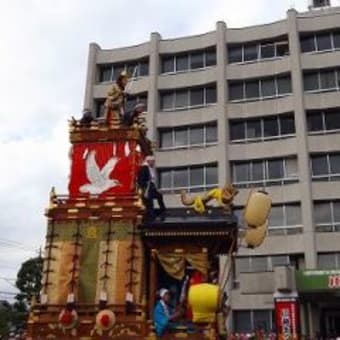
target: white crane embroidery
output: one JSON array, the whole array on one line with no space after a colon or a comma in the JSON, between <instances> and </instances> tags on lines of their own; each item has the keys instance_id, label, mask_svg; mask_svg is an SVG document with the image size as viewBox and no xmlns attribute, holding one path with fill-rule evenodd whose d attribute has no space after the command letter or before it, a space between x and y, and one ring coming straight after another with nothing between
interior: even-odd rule
<instances>
[{"instance_id":1,"label":"white crane embroidery","mask_svg":"<svg viewBox=\"0 0 340 340\"><path fill-rule=\"evenodd\" d=\"M86 149L86 171L87 177L90 183L82 185L79 190L83 193L100 194L111 188L121 185L119 181L115 179L110 179L109 177L111 173L114 169L119 159L115 157L110 158L104 166L100 169L96 161L95 156L95 151L93 150L88 153Z\"/></svg>"}]
</instances>

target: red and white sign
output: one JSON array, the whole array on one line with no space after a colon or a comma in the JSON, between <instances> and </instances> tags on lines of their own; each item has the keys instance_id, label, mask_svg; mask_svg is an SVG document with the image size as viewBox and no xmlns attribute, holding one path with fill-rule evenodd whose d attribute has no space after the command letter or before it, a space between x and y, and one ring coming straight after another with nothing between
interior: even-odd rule
<instances>
[{"instance_id":1,"label":"red and white sign","mask_svg":"<svg viewBox=\"0 0 340 340\"><path fill-rule=\"evenodd\" d=\"M340 288L340 275L331 275L329 276L328 277L328 287L332 289L336 288Z\"/></svg>"},{"instance_id":2,"label":"red and white sign","mask_svg":"<svg viewBox=\"0 0 340 340\"><path fill-rule=\"evenodd\" d=\"M82 143L73 145L70 156L71 160L71 172L69 186L69 192L71 197L75 197L81 195L96 195L119 194L127 194L133 192L135 188L136 174L139 163L140 165L141 154L138 150L137 144L133 141L128 142L98 143Z\"/></svg>"},{"instance_id":3,"label":"red and white sign","mask_svg":"<svg viewBox=\"0 0 340 340\"><path fill-rule=\"evenodd\" d=\"M299 310L299 306L298 302L296 298L279 298L275 300L275 310L277 331L279 340L294 340L299 338L300 323Z\"/></svg>"}]
</instances>

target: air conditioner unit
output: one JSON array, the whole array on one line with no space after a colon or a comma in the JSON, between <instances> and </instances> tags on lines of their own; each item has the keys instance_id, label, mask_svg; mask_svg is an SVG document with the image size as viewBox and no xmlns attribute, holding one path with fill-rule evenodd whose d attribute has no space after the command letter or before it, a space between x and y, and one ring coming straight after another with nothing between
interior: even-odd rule
<instances>
[{"instance_id":1,"label":"air conditioner unit","mask_svg":"<svg viewBox=\"0 0 340 340\"><path fill-rule=\"evenodd\" d=\"M276 267L274 268L274 272L275 290L279 292L289 292L294 291L296 290L295 277L295 270L293 267L289 266L279 266L281 267Z\"/></svg>"}]
</instances>

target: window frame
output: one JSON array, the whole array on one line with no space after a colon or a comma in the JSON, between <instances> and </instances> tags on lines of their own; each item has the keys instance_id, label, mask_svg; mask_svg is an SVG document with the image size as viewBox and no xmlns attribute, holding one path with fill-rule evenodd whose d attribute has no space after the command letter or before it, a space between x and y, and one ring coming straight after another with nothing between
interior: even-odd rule
<instances>
[{"instance_id":1,"label":"window frame","mask_svg":"<svg viewBox=\"0 0 340 340\"><path fill-rule=\"evenodd\" d=\"M296 136L296 132L295 121L294 113L283 113L278 115L272 115L259 117L256 119L233 119L229 121L230 136L232 136L232 124L234 123L238 124L243 123L243 132L244 138L238 139L233 139L230 137L230 144L243 143L262 142L266 141L277 140L294 137ZM274 136L264 136L264 120L270 117L277 118L278 122L278 135ZM248 122L254 120L260 120L261 128L261 137L248 137L247 132ZM287 117L292 118L294 122L294 128L295 132L293 133L282 134L282 120Z\"/></svg>"},{"instance_id":2,"label":"window frame","mask_svg":"<svg viewBox=\"0 0 340 340\"><path fill-rule=\"evenodd\" d=\"M340 152L328 152L324 153L311 153L310 156L310 169L312 181L328 181L328 182L340 180L340 173L332 173L331 169L331 165L330 156L336 155L340 155ZM326 174L314 175L313 173L313 169L312 162L313 156L316 157L326 156L327 166L327 172Z\"/></svg>"},{"instance_id":3,"label":"window frame","mask_svg":"<svg viewBox=\"0 0 340 340\"><path fill-rule=\"evenodd\" d=\"M161 76L182 73L200 71L208 69L214 67L216 67L217 63L217 50L216 45L214 45L203 49L193 50L179 53L171 54L165 54L160 56L160 68L159 73ZM194 54L199 54L202 53L203 61L203 66L201 67L195 68L191 68L191 55ZM188 59L188 67L187 69L177 70L177 57L180 56L186 56ZM173 63L174 67L172 71L168 72L163 72L163 58L173 58ZM215 53L215 64L207 65L207 54L212 52L213 50Z\"/></svg>"},{"instance_id":4,"label":"window frame","mask_svg":"<svg viewBox=\"0 0 340 340\"><path fill-rule=\"evenodd\" d=\"M204 107L216 105L217 101L217 85L218 84L214 83L213 84L209 83L202 86L197 86L184 88L180 88L167 90L159 90L159 111L162 112L169 112L187 110ZM191 92L192 90L196 90L199 89L203 89L203 104L191 105L190 100L191 102ZM186 106L176 107L176 93L180 91L187 91L188 97L188 105ZM173 107L164 109L162 106L162 96L165 94L172 94L173 98L172 102L172 106ZM207 102L207 89L211 89L213 87L216 92L216 102Z\"/></svg>"},{"instance_id":5,"label":"window frame","mask_svg":"<svg viewBox=\"0 0 340 340\"><path fill-rule=\"evenodd\" d=\"M240 188L248 188L264 186L282 185L292 183L299 182L299 172L297 167L297 176L287 176L287 161L294 159L297 163L297 159L296 155L291 157L276 158L260 159L255 159L244 161L232 161L231 163L232 173L232 177L233 185ZM269 172L268 171L268 166L269 162L274 160L278 160L282 162L283 172L283 177L279 178L272 178L272 179L268 177ZM248 165L248 171L250 180L240 182L235 180L236 178L235 166L243 164ZM259 160L263 162L265 169L264 173L264 177L262 181L254 180L251 178L253 177L252 166L253 162L259 163Z\"/></svg>"},{"instance_id":6,"label":"window frame","mask_svg":"<svg viewBox=\"0 0 340 340\"><path fill-rule=\"evenodd\" d=\"M279 74L271 77L255 78L249 78L238 80L229 80L228 85L229 95L228 102L234 103L249 102L266 100L275 98L279 98L289 96L291 96L293 93L291 81L291 73L285 73L283 74ZM249 83L257 81L258 82L259 92L259 97L253 97L247 98L246 93L246 84ZM273 79L275 88L275 94L266 96L263 95L262 82L269 79ZM279 93L279 88L278 83L279 79L285 77L289 78L290 84L290 88L291 92L283 93ZM242 98L232 99L230 95L231 91L231 86L239 86L241 85L243 89Z\"/></svg>"},{"instance_id":7,"label":"window frame","mask_svg":"<svg viewBox=\"0 0 340 340\"><path fill-rule=\"evenodd\" d=\"M178 193L182 190L186 190L188 192L200 192L215 187L218 183L207 184L207 168L212 167L216 169L217 173L217 183L218 181L218 163L210 163L202 164L195 166L196 165L188 166L183 166L171 168L158 168L157 170L159 175L158 178L158 185L161 191L168 194L174 194ZM190 170L198 168L203 168L204 178L204 183L199 185L191 186L190 183ZM188 186L175 187L174 182L174 173L178 170L187 170L188 176L187 180ZM162 172L170 172L171 181L171 187L167 188L168 187L162 187L160 180Z\"/></svg>"},{"instance_id":8,"label":"window frame","mask_svg":"<svg viewBox=\"0 0 340 340\"><path fill-rule=\"evenodd\" d=\"M326 68L314 70L305 70L303 73L304 92L307 93L313 94L314 93L333 92L340 91L340 68L338 67L334 67L332 68ZM334 71L332 72L336 74L334 76L335 82L335 87L326 88L322 88L321 83L321 75L323 71L325 72L330 71ZM309 75L307 74L315 74L317 75L318 83L318 87L317 89L307 90L305 88L305 75Z\"/></svg>"},{"instance_id":9,"label":"window frame","mask_svg":"<svg viewBox=\"0 0 340 340\"><path fill-rule=\"evenodd\" d=\"M339 30L331 30L333 31L326 30L328 31L323 31L315 32L311 34L300 34L300 47L301 53L306 54L316 54L334 52L340 50L340 46L336 48L335 39L335 33L339 34L340 32ZM327 34L330 36L331 48L325 49L319 49L318 41L317 39L319 35L324 35ZM302 38L303 40L305 38L313 38L314 44L314 49L311 51L305 51L307 52L302 51L301 42Z\"/></svg>"},{"instance_id":10,"label":"window frame","mask_svg":"<svg viewBox=\"0 0 340 340\"><path fill-rule=\"evenodd\" d=\"M258 42L237 43L233 44L227 45L228 58L227 63L230 64L239 64L239 65L252 63L270 61L284 58L290 55L290 53L288 37L284 36L288 39L275 40ZM252 46L256 46L257 50L257 58L253 59L245 60L245 48ZM229 56L229 50L239 48L240 48L241 52L241 61L230 61ZM262 57L262 47L266 46L269 45L274 45L274 56L266 58ZM288 45L288 53L284 55L280 55L278 52L278 46L283 45Z\"/></svg>"},{"instance_id":11,"label":"window frame","mask_svg":"<svg viewBox=\"0 0 340 340\"><path fill-rule=\"evenodd\" d=\"M121 62L106 64L98 64L97 81L96 83L101 84L106 84L111 83L115 81L115 69L122 69L122 71L127 71L129 67L134 64L134 69L137 65L137 69L136 76L132 78L133 74L130 75L132 80L136 80L144 77L148 77L150 72L150 64L149 66L150 61L148 57L147 58L143 58ZM109 80L104 80L106 81L101 80L101 67L103 67L106 65L107 67L111 67L111 75ZM141 67L142 66L140 65L145 63L148 65L147 70L147 74L143 75L140 74Z\"/></svg>"},{"instance_id":12,"label":"window frame","mask_svg":"<svg viewBox=\"0 0 340 340\"><path fill-rule=\"evenodd\" d=\"M215 122L209 122L202 124L196 124L185 126L177 126L175 127L162 129L162 128L158 129L159 142L162 138L162 133L166 133L171 131L172 137L172 146L168 147L162 147L160 142L160 146L159 151L179 150L182 149L199 148L208 147L210 146L217 145L218 141L218 137L215 142L207 142L207 128L212 127L216 128L216 133L217 131L217 121L213 121ZM180 146L176 146L175 143L175 131L180 128L182 128L187 130L188 138L188 142L186 145ZM192 128L202 128L203 130L203 141L204 142L200 143L191 144L190 139L190 133ZM216 135L217 136L217 132Z\"/></svg>"},{"instance_id":13,"label":"window frame","mask_svg":"<svg viewBox=\"0 0 340 340\"><path fill-rule=\"evenodd\" d=\"M290 235L300 233L304 232L303 231L302 212L301 203L299 202L291 202L287 203L288 202L281 204L274 204L273 207L280 207L282 210L283 221L283 225L271 226L270 223L270 218L269 216L268 235L271 236ZM300 210L300 216L301 220L300 223L296 224L288 224L288 209L291 207L298 207Z\"/></svg>"},{"instance_id":14,"label":"window frame","mask_svg":"<svg viewBox=\"0 0 340 340\"><path fill-rule=\"evenodd\" d=\"M340 204L340 200L317 200L313 201L313 209L316 213L316 209L317 204L325 204L325 203L330 205L330 210L331 214L330 217L330 221L323 223L316 223L314 217L314 224L315 232L340 232L340 220L336 222L335 215L335 209L334 204Z\"/></svg>"},{"instance_id":15,"label":"window frame","mask_svg":"<svg viewBox=\"0 0 340 340\"><path fill-rule=\"evenodd\" d=\"M339 269L340 269L340 252L318 252L317 255L317 265L318 269L322 270ZM319 259L320 258L318 257L323 255L333 255L335 260L334 262L335 266L335 267L325 269L324 267L320 267Z\"/></svg>"},{"instance_id":16,"label":"window frame","mask_svg":"<svg viewBox=\"0 0 340 340\"><path fill-rule=\"evenodd\" d=\"M268 327L268 332L273 329L275 328L275 324L274 309L269 309L265 308L267 309L258 309L236 310L238 309L233 310L233 328L234 332L239 333L250 333L255 330L257 325L255 323L255 313L258 312L267 312L269 319L268 317L269 322ZM236 326L236 320L237 318L235 314L240 312L245 313L249 313L249 316L250 324L248 329L237 329Z\"/></svg>"}]
</instances>

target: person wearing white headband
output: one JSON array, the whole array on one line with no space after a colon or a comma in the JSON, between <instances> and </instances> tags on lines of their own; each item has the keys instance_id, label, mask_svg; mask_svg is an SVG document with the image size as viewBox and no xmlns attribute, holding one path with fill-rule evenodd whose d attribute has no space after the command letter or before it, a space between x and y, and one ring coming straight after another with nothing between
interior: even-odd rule
<instances>
[{"instance_id":1,"label":"person wearing white headband","mask_svg":"<svg viewBox=\"0 0 340 340\"><path fill-rule=\"evenodd\" d=\"M155 182L155 159L153 155L147 155L138 173L137 180L138 186L142 191L142 197L146 210L146 220L152 220L156 217L153 200L156 199L158 203L159 207L159 214L163 219L166 209L164 202L162 193L157 189Z\"/></svg>"},{"instance_id":2,"label":"person wearing white headband","mask_svg":"<svg viewBox=\"0 0 340 340\"><path fill-rule=\"evenodd\" d=\"M161 337L166 331L166 330L171 328L175 326L174 321L179 318L182 314L182 310L174 311L169 304L170 300L170 293L168 289L162 288L159 292L160 300L156 303L153 314L153 319L155 327L156 336Z\"/></svg>"}]
</instances>

